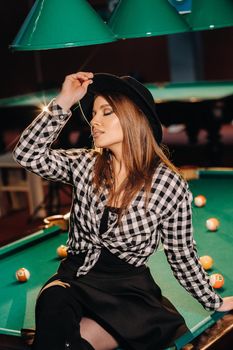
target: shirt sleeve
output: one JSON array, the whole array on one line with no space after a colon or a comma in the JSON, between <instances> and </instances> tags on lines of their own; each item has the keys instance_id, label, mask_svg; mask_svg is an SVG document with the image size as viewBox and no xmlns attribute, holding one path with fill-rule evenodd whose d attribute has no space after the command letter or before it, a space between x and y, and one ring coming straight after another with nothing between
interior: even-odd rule
<instances>
[{"instance_id":1,"label":"shirt sleeve","mask_svg":"<svg viewBox=\"0 0 233 350\"><path fill-rule=\"evenodd\" d=\"M161 238L168 261L176 278L183 287L195 298L201 303L206 310L215 310L220 307L222 303L222 299L214 290L210 284L208 275L206 273L199 262L193 237L192 226L192 217L191 206L192 196L188 189L183 199L178 205L176 209L172 215L163 221L162 227Z\"/></svg>"},{"instance_id":2,"label":"shirt sleeve","mask_svg":"<svg viewBox=\"0 0 233 350\"><path fill-rule=\"evenodd\" d=\"M72 158L78 157L78 152L72 152L68 150L55 150L50 147L57 138L63 127L71 116L71 112L64 111L60 106L56 104L55 100L52 100L47 107L45 111L38 115L35 119L22 134L13 152L13 157L20 165L33 172L49 180L57 180L68 183L71 183L71 179L70 162Z\"/></svg>"}]
</instances>

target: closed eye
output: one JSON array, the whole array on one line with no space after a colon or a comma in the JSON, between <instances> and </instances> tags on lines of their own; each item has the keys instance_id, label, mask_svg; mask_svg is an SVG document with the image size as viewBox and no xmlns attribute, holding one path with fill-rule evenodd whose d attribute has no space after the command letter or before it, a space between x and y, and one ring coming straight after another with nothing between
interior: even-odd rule
<instances>
[{"instance_id":1,"label":"closed eye","mask_svg":"<svg viewBox=\"0 0 233 350\"><path fill-rule=\"evenodd\" d=\"M104 116L107 116L112 114L113 112L113 111L109 104L105 104L101 106L100 106L99 110L101 110ZM95 111L93 108L92 114L92 118L96 115L98 111Z\"/></svg>"},{"instance_id":2,"label":"closed eye","mask_svg":"<svg viewBox=\"0 0 233 350\"><path fill-rule=\"evenodd\" d=\"M104 111L104 116L107 116L112 114L114 112L111 110L107 111Z\"/></svg>"}]
</instances>

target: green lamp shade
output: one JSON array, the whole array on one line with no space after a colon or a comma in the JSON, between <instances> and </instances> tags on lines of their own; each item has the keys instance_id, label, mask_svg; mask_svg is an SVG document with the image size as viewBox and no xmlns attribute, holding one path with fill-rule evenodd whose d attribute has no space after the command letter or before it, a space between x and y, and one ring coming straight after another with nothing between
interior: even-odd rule
<instances>
[{"instance_id":1,"label":"green lamp shade","mask_svg":"<svg viewBox=\"0 0 233 350\"><path fill-rule=\"evenodd\" d=\"M118 38L131 38L163 35L191 31L187 24L177 12L173 6L166 0L121 0L114 11L110 19L108 24Z\"/></svg>"},{"instance_id":2,"label":"green lamp shade","mask_svg":"<svg viewBox=\"0 0 233 350\"><path fill-rule=\"evenodd\" d=\"M188 14L183 15L185 20L193 31L212 29L225 27L233 25L233 0L192 0L192 12Z\"/></svg>"},{"instance_id":3,"label":"green lamp shade","mask_svg":"<svg viewBox=\"0 0 233 350\"><path fill-rule=\"evenodd\" d=\"M63 48L78 46L82 46L105 43L115 41L116 39L110 29L92 7L84 0L71 0L67 1L61 0L37 0L30 11L21 28L10 47L15 50L39 50Z\"/></svg>"}]
</instances>

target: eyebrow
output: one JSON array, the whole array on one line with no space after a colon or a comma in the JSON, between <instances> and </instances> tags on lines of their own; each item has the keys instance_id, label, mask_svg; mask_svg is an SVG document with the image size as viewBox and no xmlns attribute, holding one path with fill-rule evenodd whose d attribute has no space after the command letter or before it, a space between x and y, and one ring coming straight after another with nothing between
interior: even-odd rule
<instances>
[{"instance_id":1,"label":"eyebrow","mask_svg":"<svg viewBox=\"0 0 233 350\"><path fill-rule=\"evenodd\" d=\"M100 106L99 109L102 109L106 107L111 107L110 104L104 104ZM95 114L95 110L93 108L92 113L94 112Z\"/></svg>"}]
</instances>

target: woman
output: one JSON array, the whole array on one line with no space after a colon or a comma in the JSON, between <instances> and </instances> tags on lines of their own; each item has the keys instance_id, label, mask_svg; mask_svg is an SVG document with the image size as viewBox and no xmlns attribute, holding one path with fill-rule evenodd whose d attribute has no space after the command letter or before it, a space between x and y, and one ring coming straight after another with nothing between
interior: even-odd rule
<instances>
[{"instance_id":1,"label":"woman","mask_svg":"<svg viewBox=\"0 0 233 350\"><path fill-rule=\"evenodd\" d=\"M15 158L21 165L47 179L70 183L73 187L73 201L71 212L67 259L63 260L57 272L43 287L38 297L36 308L36 334L33 346L34 350L85 349L110 350L120 346L125 349L142 350L163 349L182 331L186 329L184 320L171 303L162 296L161 291L154 281L146 264L148 258L158 247L161 239L167 258L176 277L183 287L196 298L208 310L226 311L233 308L233 297L222 298L216 294L198 260L192 235L191 212L191 196L186 183L164 154L160 145L162 137L162 128L156 113L152 95L142 84L130 77L118 77L107 74L94 74L87 72L79 72L66 77L60 93L23 133L14 152ZM77 101L82 112L92 111L91 126L94 144L101 152L80 149L64 150L53 150L51 146L58 136L62 128L71 115L70 109Z\"/></svg>"}]
</instances>

